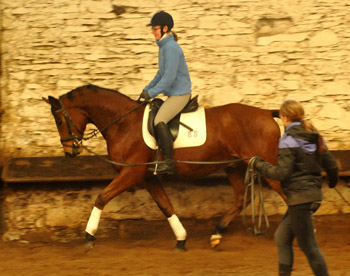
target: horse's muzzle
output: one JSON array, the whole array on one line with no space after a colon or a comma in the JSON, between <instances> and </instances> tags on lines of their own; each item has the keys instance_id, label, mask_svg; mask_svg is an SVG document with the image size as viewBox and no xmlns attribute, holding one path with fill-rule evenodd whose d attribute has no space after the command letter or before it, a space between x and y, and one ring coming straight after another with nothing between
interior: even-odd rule
<instances>
[{"instance_id":1,"label":"horse's muzzle","mask_svg":"<svg viewBox=\"0 0 350 276\"><path fill-rule=\"evenodd\" d=\"M72 143L62 143L64 150L66 158L67 157L73 158L80 154L82 151L83 150L80 142L76 140L72 140Z\"/></svg>"},{"instance_id":2,"label":"horse's muzzle","mask_svg":"<svg viewBox=\"0 0 350 276\"><path fill-rule=\"evenodd\" d=\"M74 155L68 152L65 152L65 157L68 158L73 158L77 155Z\"/></svg>"},{"instance_id":3,"label":"horse's muzzle","mask_svg":"<svg viewBox=\"0 0 350 276\"><path fill-rule=\"evenodd\" d=\"M71 151L63 151L65 152L65 156L68 157L73 158L79 155L82 151L83 150L79 147L73 147L72 146Z\"/></svg>"}]
</instances>

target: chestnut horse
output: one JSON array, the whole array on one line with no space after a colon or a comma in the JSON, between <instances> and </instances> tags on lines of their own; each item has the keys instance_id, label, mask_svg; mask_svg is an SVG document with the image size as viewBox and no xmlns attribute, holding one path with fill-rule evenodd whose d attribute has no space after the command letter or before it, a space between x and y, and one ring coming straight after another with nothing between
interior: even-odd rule
<instances>
[{"instance_id":1,"label":"chestnut horse","mask_svg":"<svg viewBox=\"0 0 350 276\"><path fill-rule=\"evenodd\" d=\"M54 116L65 154L73 157L81 153L81 142L87 123L93 123L102 134L107 143L108 155L110 160L121 163L130 164L143 164L154 160L154 150L147 147L143 140L142 133L142 120L145 106L116 91L102 88L92 85L87 85L76 89L61 96L57 99L51 96L44 100L51 105L51 111ZM280 131L278 124L273 119L273 111L240 104L229 104L222 106L214 107L205 109L207 129L207 139L203 146L174 149L174 160L203 161L211 161L241 159L259 156L272 163L277 163L277 154ZM137 184L142 184L150 194L168 220L177 240L176 249L185 250L186 231L179 220L171 203L161 183L157 177L151 177L146 165L136 166L119 166L114 166L120 172L97 197L86 228L86 235L85 239L88 246L93 246L94 236L97 230L102 210L110 200L126 190ZM234 204L224 215L217 225L211 238L212 246L219 244L223 233L231 222L242 210L245 187L244 182L244 177L248 162L241 162L201 164L176 163L176 175L183 177L201 177L212 173L220 169L224 169L234 190ZM268 184L285 199L279 182L267 179Z\"/></svg>"}]
</instances>

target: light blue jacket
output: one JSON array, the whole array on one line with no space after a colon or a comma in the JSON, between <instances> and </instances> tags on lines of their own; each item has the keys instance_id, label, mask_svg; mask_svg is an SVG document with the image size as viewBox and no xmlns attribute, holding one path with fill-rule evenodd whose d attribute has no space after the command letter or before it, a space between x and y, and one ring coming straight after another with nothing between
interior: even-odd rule
<instances>
[{"instance_id":1,"label":"light blue jacket","mask_svg":"<svg viewBox=\"0 0 350 276\"><path fill-rule=\"evenodd\" d=\"M171 34L157 42L159 49L158 59L159 69L156 75L152 81L144 88L148 93L151 98L155 97L159 94L163 94L167 96L182 95L191 93L191 82L189 73L187 65L185 59L184 54L181 48L174 38L174 34Z\"/></svg>"}]
</instances>

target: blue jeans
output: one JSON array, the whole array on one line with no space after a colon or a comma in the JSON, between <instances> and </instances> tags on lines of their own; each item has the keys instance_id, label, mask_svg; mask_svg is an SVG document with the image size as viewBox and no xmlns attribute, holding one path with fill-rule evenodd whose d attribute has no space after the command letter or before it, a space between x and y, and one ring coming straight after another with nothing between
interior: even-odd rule
<instances>
[{"instance_id":1,"label":"blue jeans","mask_svg":"<svg viewBox=\"0 0 350 276\"><path fill-rule=\"evenodd\" d=\"M295 237L300 248L306 256L311 267L315 275L320 276L329 276L326 263L320 251L314 235L313 214L321 204L317 203L307 203L298 205L290 206L287 211L275 233L275 241L278 247L279 263L292 267L293 263L293 249L292 244Z\"/></svg>"}]
</instances>

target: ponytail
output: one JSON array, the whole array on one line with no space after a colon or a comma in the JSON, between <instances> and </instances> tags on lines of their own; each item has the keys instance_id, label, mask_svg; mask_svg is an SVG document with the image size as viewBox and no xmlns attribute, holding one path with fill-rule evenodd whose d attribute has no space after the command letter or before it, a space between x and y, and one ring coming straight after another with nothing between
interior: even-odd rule
<instances>
[{"instance_id":1,"label":"ponytail","mask_svg":"<svg viewBox=\"0 0 350 276\"><path fill-rule=\"evenodd\" d=\"M318 132L317 130L310 121L301 120L302 125L305 130L309 132Z\"/></svg>"},{"instance_id":2,"label":"ponytail","mask_svg":"<svg viewBox=\"0 0 350 276\"><path fill-rule=\"evenodd\" d=\"M177 41L178 41L178 37L176 33L172 31L172 33L174 36L174 40Z\"/></svg>"},{"instance_id":3,"label":"ponytail","mask_svg":"<svg viewBox=\"0 0 350 276\"><path fill-rule=\"evenodd\" d=\"M319 132L313 125L310 121L301 120L302 124L302 125L305 130L309 132L316 132L318 135L317 148L317 152L320 156L326 148L325 142L322 135Z\"/></svg>"}]
</instances>

